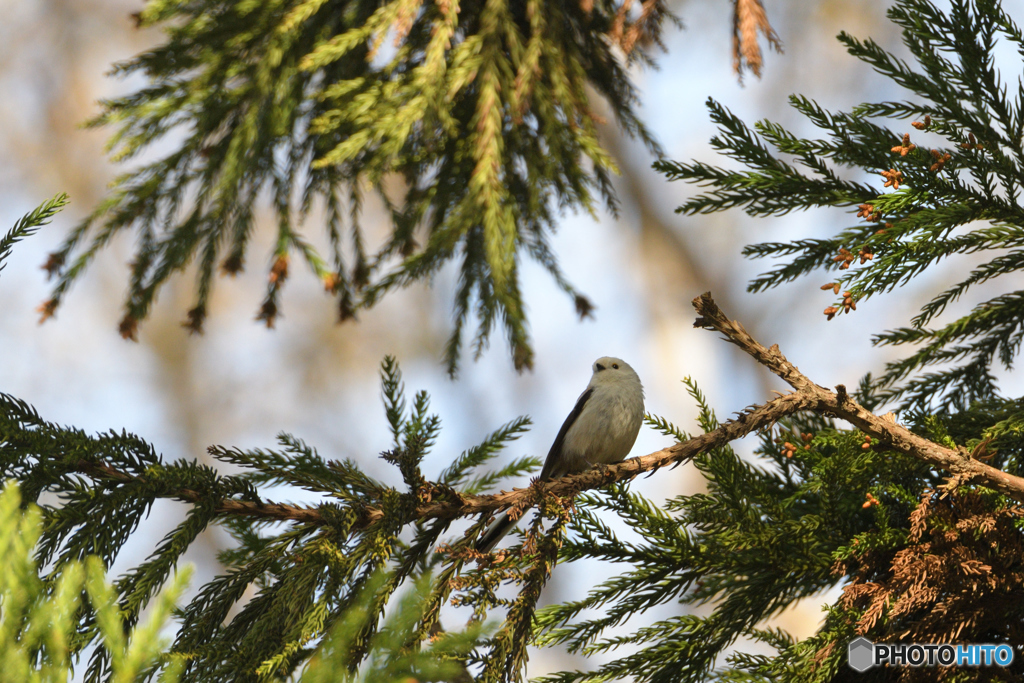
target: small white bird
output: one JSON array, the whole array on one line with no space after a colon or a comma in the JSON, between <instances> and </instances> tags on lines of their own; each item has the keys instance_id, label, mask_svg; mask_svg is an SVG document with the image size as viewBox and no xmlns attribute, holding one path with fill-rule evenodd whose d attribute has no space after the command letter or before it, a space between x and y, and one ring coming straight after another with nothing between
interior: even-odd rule
<instances>
[{"instance_id":1,"label":"small white bird","mask_svg":"<svg viewBox=\"0 0 1024 683\"><path fill-rule=\"evenodd\" d=\"M619 358L603 357L593 363L593 375L586 389L579 397L574 408L563 424L552 445L539 478L544 481L584 471L597 464L608 464L622 461L633 447L643 420L644 408L642 383L633 368ZM489 552L517 524L505 512L480 537L476 547L479 552Z\"/></svg>"}]
</instances>

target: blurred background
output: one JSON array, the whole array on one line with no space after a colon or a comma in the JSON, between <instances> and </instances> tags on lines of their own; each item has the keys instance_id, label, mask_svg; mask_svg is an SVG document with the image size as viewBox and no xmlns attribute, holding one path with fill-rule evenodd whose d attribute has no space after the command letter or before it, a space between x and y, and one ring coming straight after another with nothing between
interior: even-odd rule
<instances>
[{"instance_id":1,"label":"blurred background","mask_svg":"<svg viewBox=\"0 0 1024 683\"><path fill-rule=\"evenodd\" d=\"M667 181L649 168L654 158L611 126L603 128L605 143L620 162L620 217L565 216L553 246L569 279L596 304L595 319L583 321L541 268L526 262L522 273L537 361L533 373L516 374L500 334L478 362L467 356L457 381L449 380L441 364L442 346L450 331L454 268L447 269L429 286L415 286L346 324L336 325L336 307L318 280L296 268L283 296L283 316L272 331L254 320L262 299L269 256L269 232L254 240L243 275L218 281L204 336L190 336L182 326L194 282L187 274L168 287L134 344L116 333L133 245L126 236L114 241L66 299L55 320L39 325L36 307L49 296L42 264L67 231L103 197L106 185L120 169L106 160L102 146L112 130L82 130L81 122L98 112L97 100L126 93L144 85L140 79L115 80L105 75L110 66L159 42L159 31L138 31L129 15L143 7L137 0L0 0L0 231L58 191L69 193L72 203L52 224L16 247L0 279L0 390L30 402L45 419L95 432L126 429L150 441L166 459L206 459L206 446L271 447L282 430L304 439L327 458L354 458L375 477L399 479L377 455L390 446L377 375L384 353L400 361L408 391L427 390L444 429L425 471L436 474L457 454L518 414L530 414L535 427L502 456L543 455L588 379L594 358L615 354L631 363L645 383L648 409L694 431L694 406L679 380L694 377L721 419L784 388L780 382L709 332L694 329L690 299L706 290L765 345L774 343L819 385L855 384L866 372L880 370L893 351L871 348L869 334L905 323L943 275L937 271L900 292L868 301L856 313L827 322L821 312L834 298L818 289L828 276L798 282L765 294L746 294L746 282L772 264L742 259L740 249L746 243L828 235L856 219L836 210L752 221L741 212L682 218L673 210L697 188ZM769 19L785 44L785 54L767 53L764 77L737 82L731 58L731 2L676 0L674 9L686 27L668 30L659 70L637 71L646 120L672 159L728 164L707 145L714 132L704 104L712 96L749 122L767 117L804 136L817 134L788 107L787 96L799 92L832 109L906 96L846 53L834 37L841 29L906 55L878 0L764 0ZM141 561L184 514L184 505L159 504L112 570L116 575ZM616 568L559 566L545 593L545 602L573 599ZM702 489L691 466L636 482L637 490L657 500ZM800 638L814 632L823 616L820 606L838 591L802 603L772 621ZM219 571L214 553L231 540L215 528L206 533L187 558L198 566L192 591ZM553 650L533 652L529 674L593 665ZM667 439L645 428L632 454L644 454L668 445ZM384 227L383 217L370 210L363 222ZM300 492L281 491L278 499L307 500ZM306 233L317 240L321 229L312 221ZM650 618L666 617L679 607L669 606ZM753 443L736 445L749 455Z\"/></svg>"}]
</instances>

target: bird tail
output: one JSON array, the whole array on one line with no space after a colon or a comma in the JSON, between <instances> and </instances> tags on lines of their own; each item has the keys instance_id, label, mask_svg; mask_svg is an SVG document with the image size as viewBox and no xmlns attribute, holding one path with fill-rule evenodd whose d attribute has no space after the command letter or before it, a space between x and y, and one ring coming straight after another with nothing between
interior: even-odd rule
<instances>
[{"instance_id":1,"label":"bird tail","mask_svg":"<svg viewBox=\"0 0 1024 683\"><path fill-rule=\"evenodd\" d=\"M476 549L478 552L485 553L491 552L495 545L516 526L518 520L510 519L508 512L501 514L484 533L477 542Z\"/></svg>"}]
</instances>

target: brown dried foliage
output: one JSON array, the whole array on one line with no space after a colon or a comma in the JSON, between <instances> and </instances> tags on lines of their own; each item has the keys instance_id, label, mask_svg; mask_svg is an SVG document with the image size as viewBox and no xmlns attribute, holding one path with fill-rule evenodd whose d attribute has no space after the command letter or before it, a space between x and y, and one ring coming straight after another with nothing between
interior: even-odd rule
<instances>
[{"instance_id":1,"label":"brown dried foliage","mask_svg":"<svg viewBox=\"0 0 1024 683\"><path fill-rule=\"evenodd\" d=\"M123 339L138 342L138 320L131 313L127 313L118 325L119 333Z\"/></svg>"},{"instance_id":2,"label":"brown dried foliage","mask_svg":"<svg viewBox=\"0 0 1024 683\"><path fill-rule=\"evenodd\" d=\"M770 47L780 54L783 50L781 40L770 25L761 0L735 0L733 22L733 66L742 83L743 69L747 68L760 79L763 59L758 39L758 31L764 35Z\"/></svg>"},{"instance_id":3,"label":"brown dried foliage","mask_svg":"<svg viewBox=\"0 0 1024 683\"><path fill-rule=\"evenodd\" d=\"M624 0L617 10L616 15L608 34L609 38L619 46L628 57L637 46L646 47L653 43L664 48L661 38L662 23L667 13L666 4L661 0L643 0L637 15L633 16L633 0ZM584 1L581 5L585 12L593 8L593 3Z\"/></svg>"},{"instance_id":4,"label":"brown dried foliage","mask_svg":"<svg viewBox=\"0 0 1024 683\"><path fill-rule=\"evenodd\" d=\"M207 314L205 306L199 305L188 311L186 320L181 325L188 330L190 334L202 334L204 322Z\"/></svg>"},{"instance_id":5,"label":"brown dried foliage","mask_svg":"<svg viewBox=\"0 0 1024 683\"><path fill-rule=\"evenodd\" d=\"M577 294L574 298L576 312L580 320L583 320L588 318L593 319L593 311L595 307L591 301L585 296Z\"/></svg>"},{"instance_id":6,"label":"brown dried foliage","mask_svg":"<svg viewBox=\"0 0 1024 683\"><path fill-rule=\"evenodd\" d=\"M928 491L910 517L911 527L907 546L895 553L867 550L854 559L836 563L833 572L852 576L837 604L842 608L862 611L855 630L877 642L925 643L988 643L996 640L1015 644L1024 642L1024 622L1020 619L1021 597L1024 593L1024 538L1016 525L1024 514L1024 508L992 505L993 496L962 489L953 495L943 496ZM956 667L919 669L908 667L891 671L895 681L943 680L957 673ZM1017 676L1024 667L1019 660L1011 668Z\"/></svg>"},{"instance_id":7,"label":"brown dried foliage","mask_svg":"<svg viewBox=\"0 0 1024 683\"><path fill-rule=\"evenodd\" d=\"M234 253L229 256L221 263L220 270L222 275L234 277L244 269L244 263L242 255L238 253Z\"/></svg>"}]
</instances>

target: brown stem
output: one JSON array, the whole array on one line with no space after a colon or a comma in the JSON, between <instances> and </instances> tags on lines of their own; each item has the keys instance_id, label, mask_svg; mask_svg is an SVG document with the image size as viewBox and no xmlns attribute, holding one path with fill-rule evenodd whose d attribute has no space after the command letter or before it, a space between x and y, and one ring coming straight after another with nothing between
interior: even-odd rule
<instances>
[{"instance_id":1,"label":"brown stem","mask_svg":"<svg viewBox=\"0 0 1024 683\"><path fill-rule=\"evenodd\" d=\"M953 487L968 481L995 489L1024 503L1024 479L1004 472L975 459L965 450L952 450L918 436L891 420L874 415L858 404L840 384L833 392L812 382L787 360L776 345L766 348L750 336L739 322L728 319L715 303L708 292L692 300L699 315L693 326L717 331L796 390L761 405L753 406L711 431L661 450L613 465L594 468L582 473L546 482L534 482L528 487L479 496L438 492L437 499L423 503L410 513L408 521L432 519L454 519L516 507L523 509L530 507L543 495L568 497L618 481L624 481L669 465L678 465L702 453L721 447L752 432L769 427L785 416L807 410L844 419L885 447L908 455L952 474L949 485ZM215 508L219 516L240 515L323 526L327 521L318 508L223 498ZM82 462L80 469L94 477L126 481L135 477L106 466ZM367 504L351 528L355 530L366 528L383 519L385 513L381 508ZM193 504L203 498L199 492L182 488L173 497Z\"/></svg>"},{"instance_id":2,"label":"brown stem","mask_svg":"<svg viewBox=\"0 0 1024 683\"><path fill-rule=\"evenodd\" d=\"M845 386L839 384L834 393L812 382L783 356L776 345L766 349L749 335L738 322L729 320L715 303L708 292L693 300L693 304L700 316L694 326L717 330L725 335L727 340L735 344L792 386L809 404L809 408L815 412L831 414L847 421L889 449L903 453L953 475L950 484L957 485L968 481L994 489L1024 503L1024 479L999 470L971 457L970 452L950 449L916 435L893 421L873 414L858 404L847 392Z\"/></svg>"}]
</instances>

